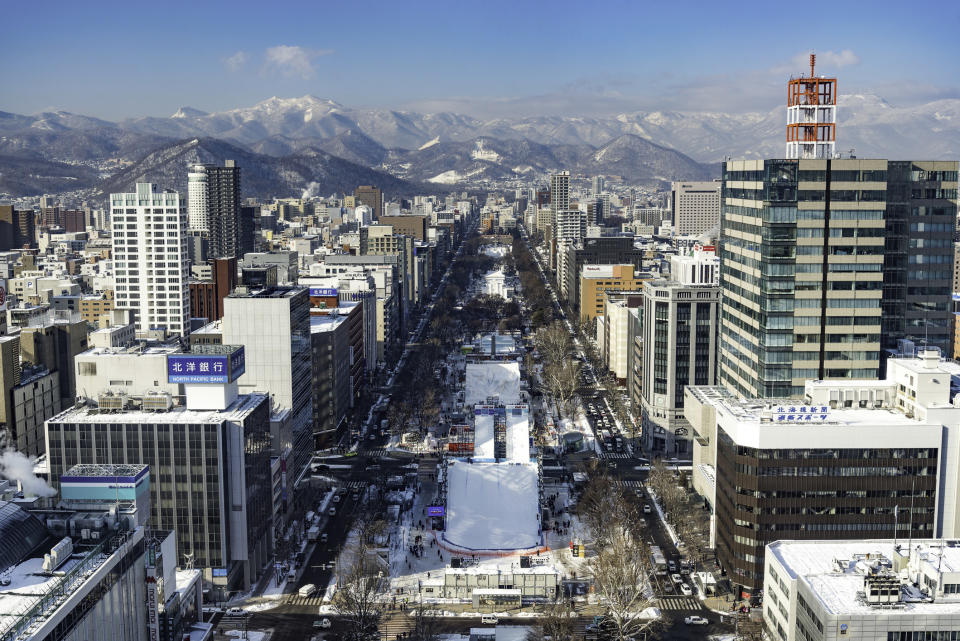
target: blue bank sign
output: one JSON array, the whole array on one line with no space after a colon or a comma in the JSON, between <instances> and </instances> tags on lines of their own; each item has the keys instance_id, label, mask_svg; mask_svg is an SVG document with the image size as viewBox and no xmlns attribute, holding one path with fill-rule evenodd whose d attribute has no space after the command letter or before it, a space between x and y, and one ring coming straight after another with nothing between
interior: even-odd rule
<instances>
[{"instance_id":1,"label":"blue bank sign","mask_svg":"<svg viewBox=\"0 0 960 641\"><path fill-rule=\"evenodd\" d=\"M316 297L333 297L338 296L338 288L332 288L310 287L309 290L309 295Z\"/></svg>"},{"instance_id":2,"label":"blue bank sign","mask_svg":"<svg viewBox=\"0 0 960 641\"><path fill-rule=\"evenodd\" d=\"M171 354L167 356L168 383L203 384L223 384L235 381L245 372L245 357L244 350L241 346L239 349L229 354L216 355L210 354Z\"/></svg>"}]
</instances>

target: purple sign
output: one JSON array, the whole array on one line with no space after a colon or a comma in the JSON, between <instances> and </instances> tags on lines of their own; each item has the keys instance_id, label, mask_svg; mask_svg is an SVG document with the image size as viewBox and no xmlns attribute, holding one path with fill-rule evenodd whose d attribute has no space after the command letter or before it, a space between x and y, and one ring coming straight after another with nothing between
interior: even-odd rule
<instances>
[{"instance_id":1,"label":"purple sign","mask_svg":"<svg viewBox=\"0 0 960 641\"><path fill-rule=\"evenodd\" d=\"M431 517L445 517L445 510L444 506L427 506L427 515Z\"/></svg>"},{"instance_id":2,"label":"purple sign","mask_svg":"<svg viewBox=\"0 0 960 641\"><path fill-rule=\"evenodd\" d=\"M168 383L203 384L224 384L234 381L245 372L245 357L244 352L242 348L230 354L215 355L205 354L171 354L167 356Z\"/></svg>"},{"instance_id":3,"label":"purple sign","mask_svg":"<svg viewBox=\"0 0 960 641\"><path fill-rule=\"evenodd\" d=\"M333 297L338 296L338 290L335 288L309 287L309 295L319 297Z\"/></svg>"}]
</instances>

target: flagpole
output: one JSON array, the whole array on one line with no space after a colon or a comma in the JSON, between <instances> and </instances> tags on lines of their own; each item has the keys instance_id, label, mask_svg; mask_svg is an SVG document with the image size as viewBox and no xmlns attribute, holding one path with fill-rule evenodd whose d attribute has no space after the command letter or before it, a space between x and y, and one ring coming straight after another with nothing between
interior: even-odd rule
<instances>
[{"instance_id":1,"label":"flagpole","mask_svg":"<svg viewBox=\"0 0 960 641\"><path fill-rule=\"evenodd\" d=\"M898 529L898 505L895 505L894 512L894 518L895 516L894 525L894 550L896 551L897 547Z\"/></svg>"}]
</instances>

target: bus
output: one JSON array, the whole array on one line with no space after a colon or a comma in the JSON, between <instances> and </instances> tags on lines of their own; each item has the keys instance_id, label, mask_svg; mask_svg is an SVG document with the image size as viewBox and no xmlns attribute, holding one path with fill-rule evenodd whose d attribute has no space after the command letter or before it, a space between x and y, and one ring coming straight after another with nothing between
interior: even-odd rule
<instances>
[{"instance_id":1,"label":"bus","mask_svg":"<svg viewBox=\"0 0 960 641\"><path fill-rule=\"evenodd\" d=\"M664 556L659 546L650 546L650 552L651 562L656 574L659 576L666 576L667 572L667 564Z\"/></svg>"}]
</instances>

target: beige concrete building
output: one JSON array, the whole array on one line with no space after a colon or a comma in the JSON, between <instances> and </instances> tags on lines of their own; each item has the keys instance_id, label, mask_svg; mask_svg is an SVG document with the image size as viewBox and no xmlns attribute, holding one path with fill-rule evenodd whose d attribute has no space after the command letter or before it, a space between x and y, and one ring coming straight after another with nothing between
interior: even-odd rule
<instances>
[{"instance_id":1,"label":"beige concrete building","mask_svg":"<svg viewBox=\"0 0 960 641\"><path fill-rule=\"evenodd\" d=\"M604 313L604 291L633 290L639 290L647 276L642 278L631 263L621 265L583 265L581 270L580 283L580 323L589 321Z\"/></svg>"}]
</instances>

